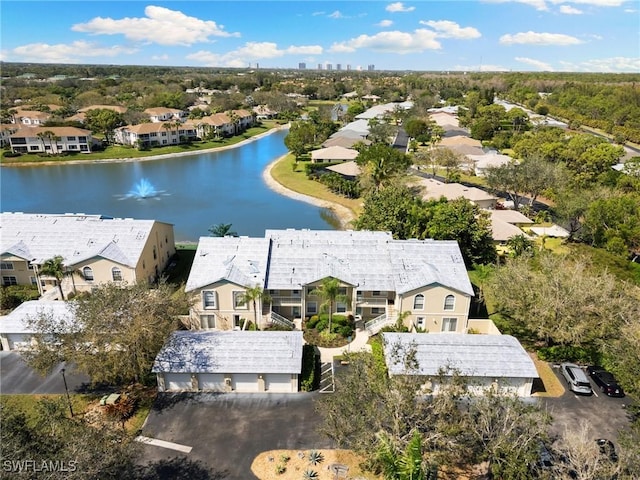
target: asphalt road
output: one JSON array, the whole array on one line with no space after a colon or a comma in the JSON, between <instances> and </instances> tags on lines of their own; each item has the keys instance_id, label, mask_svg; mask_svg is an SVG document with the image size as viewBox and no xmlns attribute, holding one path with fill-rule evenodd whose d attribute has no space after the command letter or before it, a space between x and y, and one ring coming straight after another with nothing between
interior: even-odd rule
<instances>
[{"instance_id":1,"label":"asphalt road","mask_svg":"<svg viewBox=\"0 0 640 480\"><path fill-rule=\"evenodd\" d=\"M49 375L42 377L27 365L19 353L11 352L0 352L0 394L62 394L66 392L61 371L65 367L65 376L70 393L85 390L90 380L87 376L74 373L73 369L63 363L57 365Z\"/></svg>"},{"instance_id":2,"label":"asphalt road","mask_svg":"<svg viewBox=\"0 0 640 480\"><path fill-rule=\"evenodd\" d=\"M178 457L187 457L193 461L201 461L227 480L245 480L257 478L250 471L252 461L261 452L276 449L295 449L328 448L332 446L331 442L316 431L321 419L314 413L313 400L319 393L275 394L160 394L156 407L151 411L141 435L192 447L191 453L185 454L152 445L143 445L142 463L160 461Z\"/></svg>"},{"instance_id":3,"label":"asphalt road","mask_svg":"<svg viewBox=\"0 0 640 480\"><path fill-rule=\"evenodd\" d=\"M608 438L615 443L618 437L618 433L629 426L630 422L624 406L632 403L628 397L619 398L609 397L600 392L599 388L591 381L594 395L590 396L577 395L568 390L567 385L558 368L554 365L554 371L567 392L561 397L555 398L545 398L544 403L555 420L551 428L551 434L560 436L567 429L572 430L580 427L581 422L587 422L594 438Z\"/></svg>"}]
</instances>

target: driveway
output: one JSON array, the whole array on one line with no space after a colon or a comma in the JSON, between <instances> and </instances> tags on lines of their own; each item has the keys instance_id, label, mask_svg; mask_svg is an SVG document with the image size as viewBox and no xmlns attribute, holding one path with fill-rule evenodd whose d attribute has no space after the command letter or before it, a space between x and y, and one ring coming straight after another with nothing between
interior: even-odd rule
<instances>
[{"instance_id":1,"label":"driveway","mask_svg":"<svg viewBox=\"0 0 640 480\"><path fill-rule=\"evenodd\" d=\"M631 424L624 406L632 403L628 397L619 398L609 397L600 392L599 388L591 381L594 395L590 396L577 395L568 390L566 382L560 373L558 366L554 366L553 370L566 390L563 396L556 398L544 398L544 404L553 416L554 420L551 430L551 435L561 435L567 429L577 429L584 420L591 427L594 438L607 438L616 442L620 431L625 429Z\"/></svg>"},{"instance_id":2,"label":"driveway","mask_svg":"<svg viewBox=\"0 0 640 480\"><path fill-rule=\"evenodd\" d=\"M73 369L62 363L56 366L49 375L43 377L30 368L19 353L13 352L0 352L0 393L5 394L65 394L65 389L61 371L66 367L65 374L68 388L71 393L85 390L91 379L85 375L73 373Z\"/></svg>"},{"instance_id":3,"label":"driveway","mask_svg":"<svg viewBox=\"0 0 640 480\"><path fill-rule=\"evenodd\" d=\"M142 431L142 435L191 447L190 453L183 453L152 445L142 445L142 462L166 460L177 457L184 457L190 460L203 462L216 472L226 472L225 478L231 480L245 480L258 478L251 473L250 466L259 452L277 449L293 449L330 448L332 443L316 431L320 421L313 408L313 401L320 393L274 394L200 394L161 394Z\"/></svg>"}]
</instances>

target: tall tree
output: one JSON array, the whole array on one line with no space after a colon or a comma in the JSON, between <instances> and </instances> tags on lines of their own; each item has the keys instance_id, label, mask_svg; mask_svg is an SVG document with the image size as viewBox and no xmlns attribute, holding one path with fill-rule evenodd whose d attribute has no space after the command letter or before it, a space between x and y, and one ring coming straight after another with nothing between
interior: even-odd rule
<instances>
[{"instance_id":1,"label":"tall tree","mask_svg":"<svg viewBox=\"0 0 640 480\"><path fill-rule=\"evenodd\" d=\"M72 363L80 371L89 375L94 383L106 382L119 385L148 380L152 364L158 352L168 337L179 325L178 316L188 312L188 303L184 294L175 291L168 285L162 284L152 289L143 284L123 287L110 283L98 286L90 295L73 301L75 316L74 322L65 322L47 315L39 315L28 320L36 333L37 346L25 354L28 363L41 372L47 372L62 360ZM56 343L51 343L51 337L56 338Z\"/></svg>"},{"instance_id":2,"label":"tall tree","mask_svg":"<svg viewBox=\"0 0 640 480\"><path fill-rule=\"evenodd\" d=\"M384 188L397 178L405 175L412 162L409 156L388 145L377 143L361 149L355 161L362 168L361 182L366 190L372 189L379 190Z\"/></svg>"},{"instance_id":3,"label":"tall tree","mask_svg":"<svg viewBox=\"0 0 640 480\"><path fill-rule=\"evenodd\" d=\"M50 276L55 278L59 291L61 298L61 300L65 300L64 294L62 286L62 282L66 274L67 270L64 264L64 260L62 256L57 255L50 259L47 259L42 265L39 270L40 275Z\"/></svg>"},{"instance_id":4,"label":"tall tree","mask_svg":"<svg viewBox=\"0 0 640 480\"><path fill-rule=\"evenodd\" d=\"M340 293L341 289L342 288L338 279L332 277L328 277L323 279L320 285L312 290L308 295L319 296L323 301L321 308L322 311L328 311L328 329L329 333L332 333L332 319L334 308L337 303L344 303L348 305L350 304L350 299L347 295Z\"/></svg>"},{"instance_id":5,"label":"tall tree","mask_svg":"<svg viewBox=\"0 0 640 480\"><path fill-rule=\"evenodd\" d=\"M85 122L90 129L94 132L98 132L104 134L105 140L109 143L113 142L113 133L116 128L125 125L125 122L122 114L109 109L92 109L85 113Z\"/></svg>"},{"instance_id":6,"label":"tall tree","mask_svg":"<svg viewBox=\"0 0 640 480\"><path fill-rule=\"evenodd\" d=\"M257 302L265 300L268 301L269 295L258 285L254 285L256 286L246 288L246 289L241 295L239 299L243 305L247 304L251 304L253 309L254 317L254 324L257 328L258 324L258 317ZM246 330L246 320L243 325L242 330Z\"/></svg>"}]
</instances>

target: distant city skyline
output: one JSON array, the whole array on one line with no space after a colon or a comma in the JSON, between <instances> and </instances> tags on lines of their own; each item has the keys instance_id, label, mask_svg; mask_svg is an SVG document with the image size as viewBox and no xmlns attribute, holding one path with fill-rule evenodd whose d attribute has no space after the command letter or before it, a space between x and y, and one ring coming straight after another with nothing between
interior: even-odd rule
<instances>
[{"instance_id":1,"label":"distant city skyline","mask_svg":"<svg viewBox=\"0 0 640 480\"><path fill-rule=\"evenodd\" d=\"M495 0L387 2L379 1L277 1L156 2L51 1L3 1L0 5L1 48L0 59L10 62L189 66L253 68L317 68L337 70L370 70L369 65L375 65L375 70L640 72L640 20L638 0Z\"/></svg>"}]
</instances>

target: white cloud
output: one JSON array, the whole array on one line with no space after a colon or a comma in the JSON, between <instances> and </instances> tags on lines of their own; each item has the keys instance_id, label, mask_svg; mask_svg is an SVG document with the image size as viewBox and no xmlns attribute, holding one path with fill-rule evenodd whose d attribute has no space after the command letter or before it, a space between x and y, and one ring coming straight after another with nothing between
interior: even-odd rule
<instances>
[{"instance_id":1,"label":"white cloud","mask_svg":"<svg viewBox=\"0 0 640 480\"><path fill-rule=\"evenodd\" d=\"M636 9L628 8L623 10L625 11L623 12L628 13L636 13L637 11Z\"/></svg>"},{"instance_id":2,"label":"white cloud","mask_svg":"<svg viewBox=\"0 0 640 480\"><path fill-rule=\"evenodd\" d=\"M553 67L549 64L541 61L525 57L515 57L516 61L530 65L535 67L540 70L545 71L554 71Z\"/></svg>"},{"instance_id":3,"label":"white cloud","mask_svg":"<svg viewBox=\"0 0 640 480\"><path fill-rule=\"evenodd\" d=\"M482 71L486 72L503 71L509 71L510 69L500 65L484 64L482 65L455 65L451 70L458 71L474 72Z\"/></svg>"},{"instance_id":4,"label":"white cloud","mask_svg":"<svg viewBox=\"0 0 640 480\"><path fill-rule=\"evenodd\" d=\"M213 21L207 21L186 15L179 11L172 10L162 7L149 5L144 10L146 17L117 19L97 17L86 23L74 24L71 30L96 35L113 35L120 34L133 41L151 42L163 45L180 45L189 46L196 43L210 42L209 37L237 37L240 33L231 33L224 31L224 26L220 25Z\"/></svg>"},{"instance_id":5,"label":"white cloud","mask_svg":"<svg viewBox=\"0 0 640 480\"><path fill-rule=\"evenodd\" d=\"M164 55L155 55L151 56L151 59L154 60L160 60L164 61L169 60L169 56L166 54L162 54Z\"/></svg>"},{"instance_id":6,"label":"white cloud","mask_svg":"<svg viewBox=\"0 0 640 480\"><path fill-rule=\"evenodd\" d=\"M390 4L386 6L385 10L392 13L405 12L410 12L415 10L415 7L410 7L406 6L401 2L396 2Z\"/></svg>"},{"instance_id":7,"label":"white cloud","mask_svg":"<svg viewBox=\"0 0 640 480\"><path fill-rule=\"evenodd\" d=\"M337 10L327 16L330 18L339 19L339 18L343 18L343 14L338 10Z\"/></svg>"},{"instance_id":8,"label":"white cloud","mask_svg":"<svg viewBox=\"0 0 640 480\"><path fill-rule=\"evenodd\" d=\"M575 45L583 43L582 41L577 38L565 34L543 33L529 31L513 34L515 35L507 34L503 35L499 40L501 44L509 45L516 44L525 44L543 46L560 46Z\"/></svg>"},{"instance_id":9,"label":"white cloud","mask_svg":"<svg viewBox=\"0 0 640 480\"><path fill-rule=\"evenodd\" d=\"M324 11L317 11L312 13L312 16L321 16L326 14L326 12Z\"/></svg>"},{"instance_id":10,"label":"white cloud","mask_svg":"<svg viewBox=\"0 0 640 480\"><path fill-rule=\"evenodd\" d=\"M470 27L461 28L458 24L452 21L445 20L435 21L430 20L428 21L420 21L419 24L426 25L432 28L437 32L437 36L443 38L472 39L481 37L481 33L477 29Z\"/></svg>"},{"instance_id":11,"label":"white cloud","mask_svg":"<svg viewBox=\"0 0 640 480\"><path fill-rule=\"evenodd\" d=\"M355 52L358 49L365 48L380 52L396 53L397 54L417 53L427 50L436 50L441 48L440 44L436 39L436 33L430 30L422 29L417 29L412 33L396 31L381 32L372 36L366 35L362 35L343 42L333 44L329 50L330 52L339 53Z\"/></svg>"},{"instance_id":12,"label":"white cloud","mask_svg":"<svg viewBox=\"0 0 640 480\"><path fill-rule=\"evenodd\" d=\"M375 25L384 28L391 26L393 23L393 21L386 19L384 20L382 20L378 23Z\"/></svg>"},{"instance_id":13,"label":"white cloud","mask_svg":"<svg viewBox=\"0 0 640 480\"><path fill-rule=\"evenodd\" d=\"M561 5L560 10L559 8L560 13L571 15L580 15L584 13L582 10L580 10L568 5Z\"/></svg>"},{"instance_id":14,"label":"white cloud","mask_svg":"<svg viewBox=\"0 0 640 480\"><path fill-rule=\"evenodd\" d=\"M186 58L210 66L241 67L246 66L249 62L257 60L277 58L286 55L317 55L322 54L323 50L322 46L290 46L285 49L278 48L277 44L272 42L247 42L245 45L235 50L222 54L203 50L187 55Z\"/></svg>"},{"instance_id":15,"label":"white cloud","mask_svg":"<svg viewBox=\"0 0 640 480\"><path fill-rule=\"evenodd\" d=\"M69 44L57 44L35 43L25 45L17 47L7 52L7 56L19 61L24 62L65 63L86 63L87 59L95 59L101 57L106 57L110 58L135 53L138 49L121 46L113 46L109 47L101 46L82 40L73 42Z\"/></svg>"},{"instance_id":16,"label":"white cloud","mask_svg":"<svg viewBox=\"0 0 640 480\"><path fill-rule=\"evenodd\" d=\"M548 10L548 8L545 0L484 0L485 2L490 3L510 3L510 2L526 4L531 6L537 9L537 10L544 11Z\"/></svg>"},{"instance_id":17,"label":"white cloud","mask_svg":"<svg viewBox=\"0 0 640 480\"><path fill-rule=\"evenodd\" d=\"M576 63L565 61L560 61L564 71L568 71L577 72L582 71L587 72L620 73L637 73L640 69L640 58L636 57L609 57L611 58L595 59Z\"/></svg>"},{"instance_id":18,"label":"white cloud","mask_svg":"<svg viewBox=\"0 0 640 480\"><path fill-rule=\"evenodd\" d=\"M570 3L588 5L600 7L617 7L623 4L627 0L549 0L550 2L555 4Z\"/></svg>"}]
</instances>

